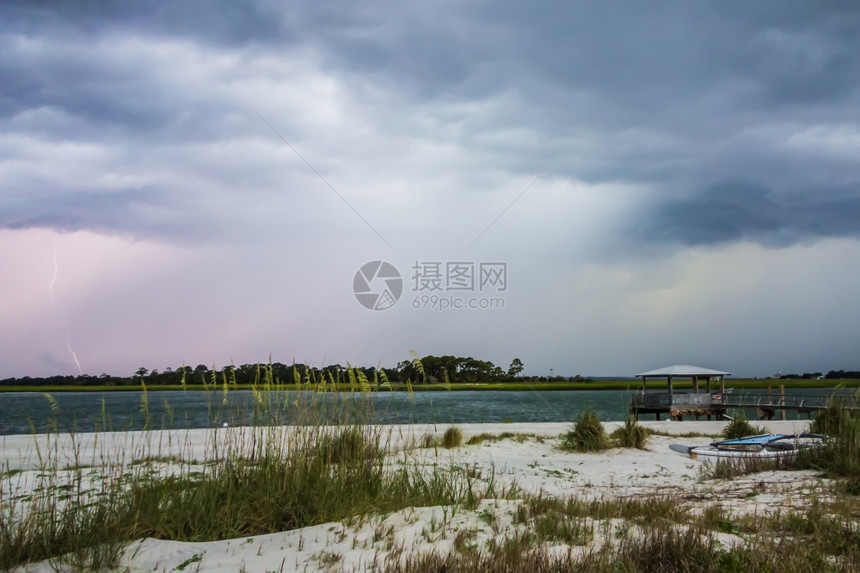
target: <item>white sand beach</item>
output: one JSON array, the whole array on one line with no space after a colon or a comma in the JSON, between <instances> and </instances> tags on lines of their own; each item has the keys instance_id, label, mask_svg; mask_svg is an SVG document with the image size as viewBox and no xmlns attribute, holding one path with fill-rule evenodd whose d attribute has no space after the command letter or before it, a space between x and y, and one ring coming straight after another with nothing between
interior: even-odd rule
<instances>
[{"instance_id":1,"label":"white sand beach","mask_svg":"<svg viewBox=\"0 0 860 573\"><path fill-rule=\"evenodd\" d=\"M702 463L670 451L669 444L708 444L724 428L725 422L641 422L658 434L651 437L645 450L616 448L593 454L568 453L559 449L559 437L571 427L567 423L460 424L465 442L471 437L485 434L510 437L449 449L416 447L428 432L441 437L448 425L384 426L382 434L388 437L391 462L404 459L466 469L479 480L493 480L496 491L521 492L502 499L485 499L471 511L461 507L416 507L345 522L328 523L291 531L246 538L200 543L142 539L127 546L120 569L131 571L306 571L361 570L383 560L394 548L401 552L430 551L448 552L460 531L470 531L472 542L478 545L518 527L513 521L522 495L531 494L601 500L665 495L680 499L692 509L717 504L734 513L763 513L803 507L824 493L826 481L811 472L764 472L727 480L701 479ZM0 439L4 492L21 497L31 494L39 472L46 471L41 461L52 457L61 468L90 468L109 463L129 463L142 451L163 459L180 458L202 464L213 454L212 440L233 439L242 435L241 427L212 430L86 434L71 436L8 436ZM772 432L792 433L805 431L806 421L760 422ZM18 571L51 571L51 565L44 561ZM730 534L722 534L728 547L739 539ZM602 542L598 527L590 546ZM609 433L621 423L604 423ZM676 437L697 432L705 437ZM170 471L166 461L160 471Z\"/></svg>"}]
</instances>

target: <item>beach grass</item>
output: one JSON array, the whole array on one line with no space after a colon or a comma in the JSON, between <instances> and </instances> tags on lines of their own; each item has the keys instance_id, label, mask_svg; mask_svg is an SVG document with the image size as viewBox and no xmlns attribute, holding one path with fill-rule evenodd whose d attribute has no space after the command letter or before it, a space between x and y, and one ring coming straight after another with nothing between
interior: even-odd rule
<instances>
[{"instance_id":1,"label":"beach grass","mask_svg":"<svg viewBox=\"0 0 860 573\"><path fill-rule=\"evenodd\" d=\"M860 419L838 400L832 402L828 408L820 413L810 426L810 431L828 436L822 447L801 451L795 461L797 467L820 470L830 476L844 479L844 485L851 493L860 495Z\"/></svg>"},{"instance_id":2,"label":"beach grass","mask_svg":"<svg viewBox=\"0 0 860 573\"><path fill-rule=\"evenodd\" d=\"M700 467L699 475L701 479L724 480L729 480L742 476L768 471L792 470L797 469L797 464L791 458L764 458L752 456L742 456L744 457L718 459L714 461L705 461Z\"/></svg>"},{"instance_id":3,"label":"beach grass","mask_svg":"<svg viewBox=\"0 0 860 573\"><path fill-rule=\"evenodd\" d=\"M442 446L447 449L455 448L461 446L463 442L463 434L462 429L457 426L452 426L447 428L442 437Z\"/></svg>"},{"instance_id":4,"label":"beach grass","mask_svg":"<svg viewBox=\"0 0 860 573\"><path fill-rule=\"evenodd\" d=\"M611 444L604 427L595 411L587 409L581 413L571 429L563 436L562 444L562 448L570 451L581 452L593 452L608 449Z\"/></svg>"},{"instance_id":5,"label":"beach grass","mask_svg":"<svg viewBox=\"0 0 860 573\"><path fill-rule=\"evenodd\" d=\"M627 448L645 449L650 435L649 431L638 423L634 418L629 417L625 419L625 423L610 434L610 438L614 440L616 445Z\"/></svg>"},{"instance_id":6,"label":"beach grass","mask_svg":"<svg viewBox=\"0 0 860 573\"><path fill-rule=\"evenodd\" d=\"M37 450L40 466L32 492L21 497L8 479L0 492L0 571L46 559L58 559L78 570L115 567L129 541L149 537L168 540L211 541L285 531L328 522L354 518L373 512L390 512L408 507L474 505L485 495L496 496L491 475L477 481L470 473L405 458L393 469L385 458L390 437L368 422L370 402L349 401L349 411L337 411L338 421L331 425L332 406L315 401L312 394L303 404L286 404L283 397L261 388L255 390L255 420L269 423L254 426L209 429L207 463L162 455L163 444L149 441L96 468L73 462L70 470L59 447ZM297 408L306 417L299 426L280 427L276 424L288 406L294 420ZM59 442L54 436L47 435L47 444Z\"/></svg>"},{"instance_id":7,"label":"beach grass","mask_svg":"<svg viewBox=\"0 0 860 573\"><path fill-rule=\"evenodd\" d=\"M722 437L728 440L741 438L749 436L760 435L768 433L766 429L762 427L752 425L744 416L740 415L732 419L723 430Z\"/></svg>"},{"instance_id":8,"label":"beach grass","mask_svg":"<svg viewBox=\"0 0 860 573\"><path fill-rule=\"evenodd\" d=\"M841 498L828 505L814 504L806 511L794 511L770 515L733 516L714 503L700 512L692 511L687 501L676 497L647 497L628 503L611 500L584 502L575 499L531 498L519 509L514 521L521 527L508 535L471 551L430 552L392 555L378 563L372 570L387 573L419 573L488 571L557 573L571 571L602 573L633 572L652 573L779 571L819 572L856 571L860 565L860 536L856 523L834 512L837 503L847 503L855 513L858 508L857 498Z\"/></svg>"},{"instance_id":9,"label":"beach grass","mask_svg":"<svg viewBox=\"0 0 860 573\"><path fill-rule=\"evenodd\" d=\"M221 540L296 529L315 524L354 518L369 512L392 511L408 507L473 504L484 495L498 495L492 489L462 473L435 468L430 472L418 464L405 464L393 471L384 470L381 437L375 428L356 426L328 429L307 426L283 435L261 429L244 430L233 435L212 464L197 467L189 463L170 466L170 472L152 472L152 464L137 464L130 475L116 465L98 476L99 490L95 497L90 491L91 478L80 471L67 474L64 481L53 472L45 472L34 499L23 503L7 492L0 522L0 569L60 556L79 570L115 566L123 548L131 540L145 538L191 541Z\"/></svg>"}]
</instances>

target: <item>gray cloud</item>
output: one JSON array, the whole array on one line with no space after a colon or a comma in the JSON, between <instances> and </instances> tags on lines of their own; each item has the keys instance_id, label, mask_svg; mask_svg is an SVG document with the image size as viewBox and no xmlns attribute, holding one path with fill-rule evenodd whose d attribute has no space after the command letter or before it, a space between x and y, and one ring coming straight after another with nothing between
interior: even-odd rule
<instances>
[{"instance_id":1,"label":"gray cloud","mask_svg":"<svg viewBox=\"0 0 860 573\"><path fill-rule=\"evenodd\" d=\"M3 5L8 27L31 32L52 28L63 30L74 30L89 34L97 34L107 28L155 32L160 35L189 36L210 42L232 44L263 40L276 36L280 30L278 12L264 2L248 3L237 5L228 1L211 3L194 1L177 3L168 3L151 0L130 3L114 0L99 0L80 3L70 3L59 1L27 1L11 0Z\"/></svg>"},{"instance_id":2,"label":"gray cloud","mask_svg":"<svg viewBox=\"0 0 860 573\"><path fill-rule=\"evenodd\" d=\"M0 214L0 228L14 229L45 228L66 232L90 230L107 234L133 237L142 236L162 236L176 233L159 217L152 217L147 214L148 209L165 209L171 202L154 189L125 189L110 191L82 191L66 190L62 195L34 197L27 195L7 199L7 207Z\"/></svg>"},{"instance_id":3,"label":"gray cloud","mask_svg":"<svg viewBox=\"0 0 860 573\"><path fill-rule=\"evenodd\" d=\"M45 367L49 371L64 371L73 369L74 365L69 362L57 358L49 352L43 352L38 355L37 360L40 365Z\"/></svg>"},{"instance_id":4,"label":"gray cloud","mask_svg":"<svg viewBox=\"0 0 860 573\"><path fill-rule=\"evenodd\" d=\"M169 72L170 56L149 57L146 49L127 55L114 40L134 36L142 46L169 40L191 41L169 48L175 50L211 46L249 62L263 54L289 61L301 46L317 54L324 72L340 81L380 140L405 133L420 140L450 138L479 161L477 169L504 169L516 176L535 174L586 125L587 135L553 169L552 175L592 182L620 182L645 185L654 195L653 219L638 238L699 243L766 237L781 229L784 242L804 236L854 236L849 221L828 226L808 219L810 213L853 212L850 206L817 202L837 186L852 188L860 178L852 162L823 165L820 158L777 151L778 140L750 141L741 134L753 128L799 120L798 128L851 120L858 102L860 39L852 32L860 10L798 5L778 8L719 4L666 3L662 7L573 5L556 10L537 10L514 3L455 5L443 11L382 4L319 3L283 8L267 3L213 5L107 2L14 2L6 4L0 79L8 88L0 100L7 131L28 134L35 129L51 137L104 141L143 153L183 143L212 143L260 133L251 113L252 102L237 102L222 92L240 77L265 82L267 71L232 67L188 84ZM196 201L165 200L188 192L174 188L152 188L155 193L96 194L56 200L49 209L38 200L51 192L37 188L33 204L21 203L4 224L104 228L104 219L134 222L134 217L112 218L98 213L133 212L131 200L173 209ZM21 125L22 112L49 108L75 120L70 126L53 120ZM762 189L784 190L785 183L804 193L802 207L783 206ZM289 140L318 144L320 135L278 116ZM428 112L438 126L418 134L413 117ZM392 94L396 112L374 98L373 90ZM704 189L681 201L665 200L681 189ZM221 118L240 115L244 124L225 124ZM755 181L757 185L708 183L729 180ZM842 172L840 181L822 181L836 169ZM499 138L506 131L522 136ZM703 224L718 221L720 230Z\"/></svg>"},{"instance_id":5,"label":"gray cloud","mask_svg":"<svg viewBox=\"0 0 860 573\"><path fill-rule=\"evenodd\" d=\"M846 190L837 199L813 189L794 200L781 200L778 193L744 181L722 181L693 196L664 203L647 216L638 230L638 239L649 241L664 241L692 245L719 243L744 240L779 246L783 246L812 237L860 237L860 187Z\"/></svg>"}]
</instances>

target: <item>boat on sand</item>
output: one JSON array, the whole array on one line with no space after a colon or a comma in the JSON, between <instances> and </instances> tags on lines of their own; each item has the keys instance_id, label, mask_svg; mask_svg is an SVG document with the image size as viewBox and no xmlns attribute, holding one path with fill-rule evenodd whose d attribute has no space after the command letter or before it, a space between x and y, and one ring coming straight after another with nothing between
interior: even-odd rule
<instances>
[{"instance_id":1,"label":"boat on sand","mask_svg":"<svg viewBox=\"0 0 860 573\"><path fill-rule=\"evenodd\" d=\"M690 446L675 444L669 446L671 450L694 459L725 458L779 458L795 455L798 451L809 448L820 447L824 439L824 435L816 434L800 433L802 434L764 434L714 442L707 446Z\"/></svg>"}]
</instances>

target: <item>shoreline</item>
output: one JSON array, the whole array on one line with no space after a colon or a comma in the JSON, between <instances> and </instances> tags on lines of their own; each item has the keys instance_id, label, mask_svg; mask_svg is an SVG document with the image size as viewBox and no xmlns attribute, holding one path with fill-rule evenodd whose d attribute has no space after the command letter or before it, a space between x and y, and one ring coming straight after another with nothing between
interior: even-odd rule
<instances>
[{"instance_id":1,"label":"shoreline","mask_svg":"<svg viewBox=\"0 0 860 573\"><path fill-rule=\"evenodd\" d=\"M303 430L308 426L284 426L264 428L238 426L225 428L196 428L190 429L38 434L15 434L0 436L0 458L3 472L36 469L41 463L35 453L37 449L43 452L51 449L66 452L62 459L83 466L118 457L124 451L134 451L144 445L156 445L161 456L179 456L208 462L207 452L212 445L212 437L231 440L257 430L288 435L290 431ZM450 427L458 427L462 432L464 442L481 434L534 436L555 439L569 430L574 422L516 422L512 423L462 423L386 424L370 426L389 438L390 447L399 452L428 433L440 438ZM674 437L697 441L697 446L717 437L728 421L691 421L677 422L664 420L660 421L640 421L639 425L666 438ZM807 419L752 422L774 433L800 433L809 425ZM608 433L624 425L623 421L601 422ZM700 434L707 437L683 438L691 434ZM572 456L589 454L567 453Z\"/></svg>"},{"instance_id":2,"label":"shoreline","mask_svg":"<svg viewBox=\"0 0 860 573\"><path fill-rule=\"evenodd\" d=\"M539 382L487 383L416 384L411 387L412 392L486 391L635 391L642 388L641 381L634 379L616 379L590 382ZM207 391L221 393L224 386L191 384L185 386L168 384L143 387L139 384L129 385L18 385L0 386L0 395L7 393L120 392L156 392ZM753 389L758 390L771 388L775 390L782 386L788 389L823 389L860 388L860 379L836 379L814 380L782 379L739 379L726 379L726 387L740 390ZM345 393L360 392L360 388L343 384L334 389L329 385L314 386L290 384L273 384L268 388L275 391L316 391ZM394 384L389 388L370 388L370 393L411 392L405 384ZM672 383L676 390L692 390L692 381L676 380ZM228 385L228 391L242 390L247 392L256 388L252 384ZM646 390L655 391L666 387L666 382L648 381ZM256 389L265 388L261 383Z\"/></svg>"}]
</instances>

